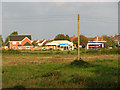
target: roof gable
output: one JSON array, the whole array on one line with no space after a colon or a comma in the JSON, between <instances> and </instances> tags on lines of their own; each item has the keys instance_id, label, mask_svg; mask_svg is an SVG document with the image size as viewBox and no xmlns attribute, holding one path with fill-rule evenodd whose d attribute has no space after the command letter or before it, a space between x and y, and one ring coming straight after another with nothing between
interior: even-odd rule
<instances>
[{"instance_id":1,"label":"roof gable","mask_svg":"<svg viewBox=\"0 0 120 90\"><path fill-rule=\"evenodd\" d=\"M28 42L27 42L22 46L33 46Z\"/></svg>"},{"instance_id":2,"label":"roof gable","mask_svg":"<svg viewBox=\"0 0 120 90\"><path fill-rule=\"evenodd\" d=\"M70 41L73 41L75 39L75 35L72 36L74 37L70 37Z\"/></svg>"}]
</instances>

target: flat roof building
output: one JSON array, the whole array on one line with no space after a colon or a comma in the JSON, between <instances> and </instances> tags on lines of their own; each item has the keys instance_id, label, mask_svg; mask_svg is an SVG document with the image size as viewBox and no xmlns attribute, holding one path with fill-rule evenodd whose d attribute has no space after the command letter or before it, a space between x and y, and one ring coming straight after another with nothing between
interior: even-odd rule
<instances>
[{"instance_id":1,"label":"flat roof building","mask_svg":"<svg viewBox=\"0 0 120 90\"><path fill-rule=\"evenodd\" d=\"M73 43L67 40L55 40L57 41L52 41L45 44L45 46L53 46L52 50L53 48L55 50L56 49L63 50L61 51L66 50L74 50L74 48Z\"/></svg>"}]
</instances>

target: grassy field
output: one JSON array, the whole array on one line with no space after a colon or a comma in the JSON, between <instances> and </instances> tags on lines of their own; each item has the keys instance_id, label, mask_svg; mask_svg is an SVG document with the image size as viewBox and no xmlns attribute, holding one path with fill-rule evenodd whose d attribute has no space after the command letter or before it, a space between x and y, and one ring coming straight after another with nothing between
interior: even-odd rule
<instances>
[{"instance_id":1,"label":"grassy field","mask_svg":"<svg viewBox=\"0 0 120 90\"><path fill-rule=\"evenodd\" d=\"M85 88L104 87L118 87L118 55L116 54L103 54L105 55L99 54L81 54L81 58L88 64L83 65L79 63L77 64L72 64L77 57L77 54L69 54L68 51L65 55L65 53L59 54L35 54L29 53L11 54L3 53L2 58L3 69L2 74L3 74L2 79L2 87L5 88Z\"/></svg>"}]
</instances>

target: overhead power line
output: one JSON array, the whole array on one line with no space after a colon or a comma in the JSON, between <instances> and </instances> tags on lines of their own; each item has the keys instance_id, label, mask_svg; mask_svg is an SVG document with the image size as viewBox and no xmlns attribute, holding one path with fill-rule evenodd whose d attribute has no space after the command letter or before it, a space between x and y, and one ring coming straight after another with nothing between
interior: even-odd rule
<instances>
[{"instance_id":1,"label":"overhead power line","mask_svg":"<svg viewBox=\"0 0 120 90\"><path fill-rule=\"evenodd\" d=\"M74 14L72 15L66 15L68 16L64 15L55 15L51 16L53 15L49 16L40 16L42 17L38 16L40 17L35 16L33 17L34 16L30 17L22 17L8 18L3 18L3 23L27 23L25 22L29 23L38 22L42 23L43 21L43 23L46 22L62 22L60 21L67 22L76 22L77 18L78 17L74 16ZM81 18L81 22L96 22L111 23L118 23L118 18L111 17L99 16L97 16L99 17L95 16L86 17L84 16L79 17Z\"/></svg>"}]
</instances>

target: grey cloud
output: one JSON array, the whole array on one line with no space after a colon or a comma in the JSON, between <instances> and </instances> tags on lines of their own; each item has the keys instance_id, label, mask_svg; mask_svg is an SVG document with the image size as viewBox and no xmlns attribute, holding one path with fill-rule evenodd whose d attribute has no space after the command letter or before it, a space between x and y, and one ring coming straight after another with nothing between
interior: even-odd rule
<instances>
[{"instance_id":1,"label":"grey cloud","mask_svg":"<svg viewBox=\"0 0 120 90\"><path fill-rule=\"evenodd\" d=\"M86 36L92 36L105 34L110 35L112 35L118 31L117 28L117 14L118 16L117 7L117 3L73 3L35 3L31 2L33 3L3 3L3 36L4 38L13 31L17 31L22 34L28 34L28 33L32 35L33 39L41 39L45 38L48 39L48 38L52 39L59 33L63 33L67 34L71 36L75 34L76 36L77 34L77 14L80 13L80 33Z\"/></svg>"}]
</instances>

